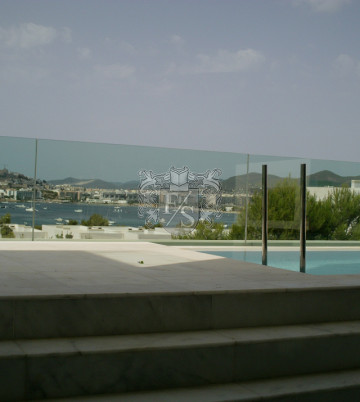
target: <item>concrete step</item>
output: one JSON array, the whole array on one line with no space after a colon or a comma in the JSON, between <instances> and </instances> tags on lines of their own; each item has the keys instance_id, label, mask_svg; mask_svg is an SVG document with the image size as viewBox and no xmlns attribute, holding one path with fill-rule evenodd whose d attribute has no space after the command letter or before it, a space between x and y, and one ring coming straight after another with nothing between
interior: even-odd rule
<instances>
[{"instance_id":1,"label":"concrete step","mask_svg":"<svg viewBox=\"0 0 360 402\"><path fill-rule=\"evenodd\" d=\"M148 391L106 395L87 396L46 400L46 402L112 402L116 401L127 402L227 402L253 402L257 401L276 402L333 402L356 401L360 400L360 370L350 370L301 376L287 377L273 379L239 383L222 384L198 387L169 389L157 391Z\"/></svg>"},{"instance_id":2,"label":"concrete step","mask_svg":"<svg viewBox=\"0 0 360 402\"><path fill-rule=\"evenodd\" d=\"M204 330L224 328L235 328L261 326L287 325L322 322L360 320L360 287L333 288L304 288L215 292L142 294L54 296L0 297L0 340L112 335Z\"/></svg>"},{"instance_id":3,"label":"concrete step","mask_svg":"<svg viewBox=\"0 0 360 402\"><path fill-rule=\"evenodd\" d=\"M127 336L63 338L57 339L2 341L0 347L0 400L8 401L70 397L183 387L193 387L214 384L230 383L341 370L360 369L360 321L302 325L214 330L177 333L158 333Z\"/></svg>"}]
</instances>

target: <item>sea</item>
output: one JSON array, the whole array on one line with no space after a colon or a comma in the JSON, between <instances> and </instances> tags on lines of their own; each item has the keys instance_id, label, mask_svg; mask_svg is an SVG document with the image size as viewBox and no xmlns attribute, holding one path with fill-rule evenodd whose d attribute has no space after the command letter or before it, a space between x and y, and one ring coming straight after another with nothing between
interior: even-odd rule
<instances>
[{"instance_id":1,"label":"sea","mask_svg":"<svg viewBox=\"0 0 360 402\"><path fill-rule=\"evenodd\" d=\"M35 207L35 225L45 225L64 224L71 220L77 220L79 224L84 220L88 220L90 216L96 213L101 215L107 219L111 225L118 226L125 226L138 227L144 225L144 218L138 216L138 207L134 206L107 204L64 203L46 202L36 202ZM11 223L20 224L31 226L33 214L30 210L32 206L30 202L17 203L13 202L0 202L0 217L8 213L11 215ZM215 222L221 222L229 228L236 221L237 213L222 213L220 218L215 220Z\"/></svg>"}]
</instances>

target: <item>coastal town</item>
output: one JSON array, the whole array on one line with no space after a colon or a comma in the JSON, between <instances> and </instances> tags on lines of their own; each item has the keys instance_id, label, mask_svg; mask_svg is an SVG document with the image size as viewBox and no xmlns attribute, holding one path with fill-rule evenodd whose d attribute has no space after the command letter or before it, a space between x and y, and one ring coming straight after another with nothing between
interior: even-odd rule
<instances>
[{"instance_id":1,"label":"coastal town","mask_svg":"<svg viewBox=\"0 0 360 402\"><path fill-rule=\"evenodd\" d=\"M46 240L55 239L95 239L118 240L169 239L177 235L166 230L166 218L154 221L149 226L144 215L138 214L142 206L139 184L135 181L124 183L113 183L98 179L83 180L71 178L48 181L40 179L35 180L20 173L11 172L5 167L0 172L0 214L1 238L38 239ZM250 173L248 178L244 175L231 177L221 182L222 188L220 208L222 215L215 223L220 225L217 234L216 230L203 235L195 223L200 220L199 205L185 206L186 210L181 212L189 221L195 222L193 235L221 239L243 237L243 229L237 234L237 226L244 228L243 218L246 214L246 203L248 202L251 220L258 223L257 208L261 186L261 173ZM322 208L327 205L323 200L330 200L330 204L336 204L339 195L347 189L349 197L353 198L360 194L360 176L341 176L329 171L321 171L308 176L307 197L313 197L309 207L313 204ZM295 212L297 201L298 179L286 178L273 175L269 176L270 188L281 193L285 189L293 192L288 204L290 210L286 225L292 228L297 226ZM169 214L169 207L177 214L178 202L182 203L188 197L182 193L176 194L164 191L152 194L150 198L159 207L164 209L163 214ZM353 229L358 224L357 215L353 219L345 224L346 228L344 236L353 237ZM285 226L281 217L270 222L274 227ZM215 203L216 193L208 197L211 205ZM187 215L189 208L193 208L194 216ZM172 203L173 195L177 201ZM93 216L101 218L92 220ZM308 233L311 235L311 225Z\"/></svg>"},{"instance_id":2,"label":"coastal town","mask_svg":"<svg viewBox=\"0 0 360 402\"><path fill-rule=\"evenodd\" d=\"M124 189L117 185L118 188L111 188L112 183L106 182L102 180L91 180L81 181L71 178L67 179L63 179L59 185L59 180L48 181L37 179L36 184L35 199L39 201L46 202L77 203L102 204L136 205L138 202L138 182L135 181L124 183ZM21 202L32 201L34 197L34 179L28 177L20 173L11 172L5 168L0 170L0 201L17 202ZM230 212L244 205L246 196L244 187L235 192L234 189L227 189L228 191L222 193L222 204L224 211ZM253 193L259 186L253 186L249 188ZM107 188L99 187L103 186Z\"/></svg>"},{"instance_id":3,"label":"coastal town","mask_svg":"<svg viewBox=\"0 0 360 402\"><path fill-rule=\"evenodd\" d=\"M70 183L58 184L53 184L44 180L37 179L36 182L36 193L35 198L38 200L47 201L70 202L105 203L109 203L126 204L130 205L137 202L137 189L108 189L94 188L76 185ZM28 177L20 173L10 172L5 168L0 170L0 199L10 201L20 201L22 202L33 200L34 184L34 179Z\"/></svg>"},{"instance_id":4,"label":"coastal town","mask_svg":"<svg viewBox=\"0 0 360 402\"><path fill-rule=\"evenodd\" d=\"M5 168L0 170L0 219L2 213L13 216L20 211L28 212L26 222L10 221L8 225L9 236L21 239L36 239L40 240L57 239L70 239L143 240L151 238L166 239L171 239L171 234L161 227L149 228L144 226L143 220L135 219L138 224L126 225L116 222L114 217L119 218L122 213L127 211L137 215L138 197L139 190L137 181L126 183L124 188L114 185L121 188L111 188L112 184L101 180L92 180L80 181L72 178L61 180L48 181L37 179L35 184L34 179L28 177L21 173L12 172ZM53 220L52 224L35 224L39 221L38 217L47 215L55 208L60 208L68 208L63 210ZM96 221L91 224L84 224L84 218L89 218L94 211L99 214L106 210L100 207L108 207L105 214L107 218L104 222ZM235 194L225 194L224 211L232 211L235 206ZM34 227L31 222L31 216L34 209L37 217Z\"/></svg>"}]
</instances>

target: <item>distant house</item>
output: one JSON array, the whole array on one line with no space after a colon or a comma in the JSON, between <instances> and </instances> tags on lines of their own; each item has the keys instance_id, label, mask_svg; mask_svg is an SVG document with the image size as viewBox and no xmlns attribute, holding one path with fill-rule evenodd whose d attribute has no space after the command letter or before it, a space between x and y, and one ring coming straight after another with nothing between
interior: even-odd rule
<instances>
[{"instance_id":1,"label":"distant house","mask_svg":"<svg viewBox=\"0 0 360 402\"><path fill-rule=\"evenodd\" d=\"M310 186L306 188L308 189L307 190L311 195L315 195L318 199L322 199L326 198L329 194L331 194L335 191L341 189L342 187L327 186L321 187L315 187ZM350 188L353 192L360 193L360 180L351 180L351 186Z\"/></svg>"},{"instance_id":2,"label":"distant house","mask_svg":"<svg viewBox=\"0 0 360 402\"><path fill-rule=\"evenodd\" d=\"M125 200L126 199L126 195L125 191L117 190L113 191L103 191L101 197L103 202L107 202L111 203L113 202L117 202L121 200Z\"/></svg>"},{"instance_id":3,"label":"distant house","mask_svg":"<svg viewBox=\"0 0 360 402\"><path fill-rule=\"evenodd\" d=\"M357 192L360 192L360 180L351 180L351 189Z\"/></svg>"},{"instance_id":4,"label":"distant house","mask_svg":"<svg viewBox=\"0 0 360 402\"><path fill-rule=\"evenodd\" d=\"M59 191L59 198L63 200L74 201L72 202L79 201L80 201L81 197L81 192L79 191L70 191L64 190L66 191Z\"/></svg>"}]
</instances>

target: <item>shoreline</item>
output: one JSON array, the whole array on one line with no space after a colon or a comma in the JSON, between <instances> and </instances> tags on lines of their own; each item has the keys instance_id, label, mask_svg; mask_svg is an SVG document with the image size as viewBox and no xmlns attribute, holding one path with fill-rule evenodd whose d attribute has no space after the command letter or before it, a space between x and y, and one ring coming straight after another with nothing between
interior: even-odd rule
<instances>
[{"instance_id":1,"label":"shoreline","mask_svg":"<svg viewBox=\"0 0 360 402\"><path fill-rule=\"evenodd\" d=\"M34 204L42 204L40 203L49 204L59 204L74 205L97 206L103 206L126 207L139 207L140 205L139 203L135 203L127 204L129 203L103 202L87 202L77 201L55 200L57 201L51 200L36 200ZM14 205L19 204L32 204L33 202L32 200L22 201L16 200L12 200L4 201L0 200L0 204L10 204ZM238 211L235 210L231 211L219 211L223 214L237 214L242 211ZM216 212L216 210L210 209L211 212Z\"/></svg>"}]
</instances>

